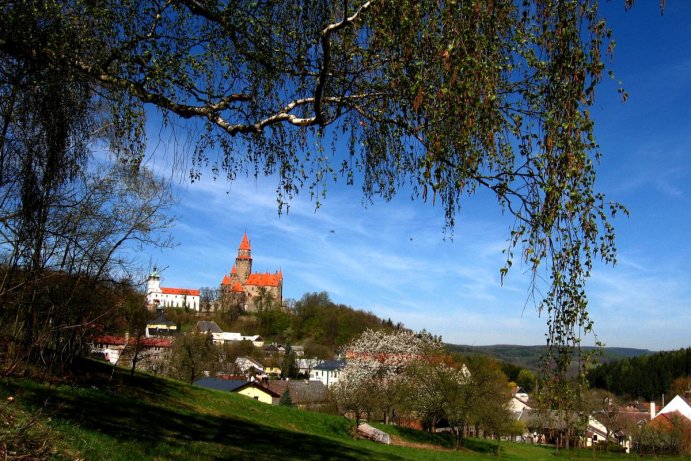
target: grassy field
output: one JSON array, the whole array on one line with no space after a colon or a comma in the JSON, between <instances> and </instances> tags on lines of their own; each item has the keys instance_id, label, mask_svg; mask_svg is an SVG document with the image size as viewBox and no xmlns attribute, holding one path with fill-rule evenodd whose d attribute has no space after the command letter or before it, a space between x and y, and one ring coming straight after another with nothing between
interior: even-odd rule
<instances>
[{"instance_id":1,"label":"grassy field","mask_svg":"<svg viewBox=\"0 0 691 461\"><path fill-rule=\"evenodd\" d=\"M31 443L37 451L43 445L47 446L46 457L57 459L116 460L245 460L480 460L535 461L556 459L554 449L504 443L499 457L492 453L493 443L480 440L469 441L474 450L456 451L448 448L450 442L439 436L387 427L399 445L386 446L352 438L353 423L340 417L262 404L242 396L193 387L179 382L146 375L129 376L119 369L111 375L111 368L101 364L91 363L77 372L75 384L50 386L29 379L4 381L0 390L5 406L0 409L5 427L0 440L11 451L19 447L16 456ZM593 459L593 452L583 450L559 455L563 459ZM29 420L38 414L37 424L16 434L6 428L21 425L21 420ZM597 459L634 458L624 455L598 455Z\"/></svg>"}]
</instances>

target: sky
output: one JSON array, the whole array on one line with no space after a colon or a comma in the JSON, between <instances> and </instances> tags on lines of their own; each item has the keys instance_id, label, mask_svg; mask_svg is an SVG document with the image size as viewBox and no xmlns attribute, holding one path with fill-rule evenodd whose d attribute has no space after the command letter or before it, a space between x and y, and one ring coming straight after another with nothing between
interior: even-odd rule
<instances>
[{"instance_id":1,"label":"sky","mask_svg":"<svg viewBox=\"0 0 691 461\"><path fill-rule=\"evenodd\" d=\"M491 196L480 193L466 200L452 235L444 232L443 209L402 194L390 202L377 201L364 207L359 188L334 184L318 211L306 192L291 201L288 214L278 215L275 178L214 180L208 174L192 185L183 178L176 182L175 225L170 231L177 245L171 249L147 249L135 256L145 266L162 268L162 286L184 288L217 287L234 262L244 232L251 241L254 272L284 272L284 298L297 299L310 292L327 292L333 302L364 310L416 330L424 329L442 336L446 343L477 345L504 344L545 345L546 319L528 298L529 278L524 268L513 266L502 286L499 271L504 262L510 225ZM658 0L639 0L631 11L624 13L623 0L601 3L602 13L615 31L614 81L603 81L591 113L603 157L598 168L597 189L628 208L631 216L615 218L619 262L614 267L597 265L588 284L589 309L598 339L607 346L667 350L691 346L691 240L691 23L691 0L668 0L661 16ZM146 162L155 169L166 170L168 163L159 144ZM170 139L167 151L183 151L190 145ZM619 81L630 97L623 104L617 90Z\"/></svg>"}]
</instances>

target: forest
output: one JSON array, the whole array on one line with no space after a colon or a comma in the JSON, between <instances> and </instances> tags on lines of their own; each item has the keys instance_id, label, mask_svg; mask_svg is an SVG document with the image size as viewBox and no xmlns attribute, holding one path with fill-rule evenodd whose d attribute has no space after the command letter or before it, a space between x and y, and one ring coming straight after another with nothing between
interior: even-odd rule
<instances>
[{"instance_id":1,"label":"forest","mask_svg":"<svg viewBox=\"0 0 691 461\"><path fill-rule=\"evenodd\" d=\"M678 383L683 380L690 381L691 373L691 347L674 351L665 351L650 355L629 358L601 365L590 370L589 375L590 382L592 387L604 389L618 395L634 398L643 398L651 401L660 399L664 393L669 393L674 383ZM676 394L684 389L673 389ZM668 401L675 396L668 395Z\"/></svg>"}]
</instances>

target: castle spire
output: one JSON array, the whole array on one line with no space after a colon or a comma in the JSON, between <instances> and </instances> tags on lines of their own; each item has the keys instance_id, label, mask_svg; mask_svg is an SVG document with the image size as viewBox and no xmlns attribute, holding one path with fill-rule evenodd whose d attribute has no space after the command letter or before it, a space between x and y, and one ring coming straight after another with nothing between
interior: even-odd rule
<instances>
[{"instance_id":1,"label":"castle spire","mask_svg":"<svg viewBox=\"0 0 691 461\"><path fill-rule=\"evenodd\" d=\"M239 247L235 265L237 269L237 274L241 282L244 283L252 272L252 267L251 246L246 232L245 232Z\"/></svg>"},{"instance_id":2,"label":"castle spire","mask_svg":"<svg viewBox=\"0 0 691 461\"><path fill-rule=\"evenodd\" d=\"M239 247L239 250L251 250L251 248L249 240L246 231L243 236L243 238Z\"/></svg>"}]
</instances>

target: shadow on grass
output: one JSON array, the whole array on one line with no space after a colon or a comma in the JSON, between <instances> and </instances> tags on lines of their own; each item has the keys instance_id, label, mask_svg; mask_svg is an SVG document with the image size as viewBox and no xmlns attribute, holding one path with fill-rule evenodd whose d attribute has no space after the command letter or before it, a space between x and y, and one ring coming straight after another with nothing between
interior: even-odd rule
<instances>
[{"instance_id":1,"label":"shadow on grass","mask_svg":"<svg viewBox=\"0 0 691 461\"><path fill-rule=\"evenodd\" d=\"M212 415L199 413L184 405L184 400L177 400L175 394L185 395L186 386L143 375L135 377L130 386L124 387L129 376L119 375L113 387L107 387L98 381L104 378L97 373L82 383L90 386L77 389L61 388L51 390L46 386L37 385L22 387L22 400L37 408L42 407L48 398L48 410L55 412L55 417L88 430L98 432L125 444L137 459L169 457L177 459L281 459L321 460L402 459L390 453L382 454L325 437L295 432L243 420L242 415ZM129 459L121 454L118 459Z\"/></svg>"}]
</instances>

